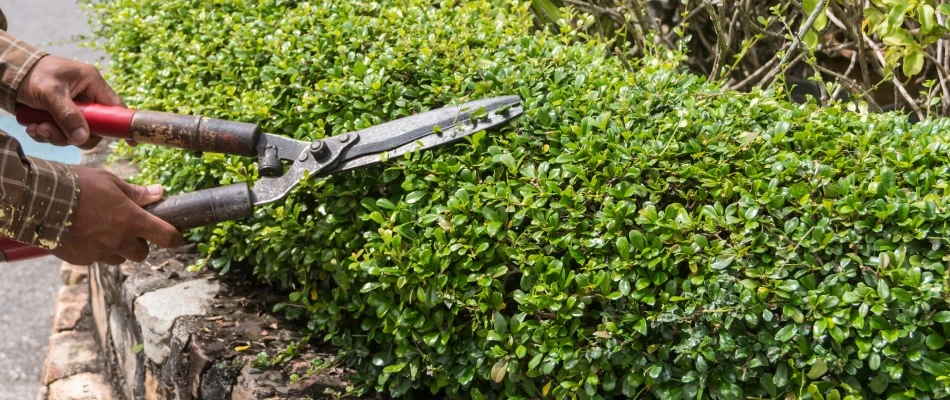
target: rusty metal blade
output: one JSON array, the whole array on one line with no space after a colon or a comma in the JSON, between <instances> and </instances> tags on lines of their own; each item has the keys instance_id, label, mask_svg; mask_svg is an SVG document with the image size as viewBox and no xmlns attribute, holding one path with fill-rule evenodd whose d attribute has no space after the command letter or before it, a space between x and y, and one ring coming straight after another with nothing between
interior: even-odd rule
<instances>
[{"instance_id":1,"label":"rusty metal blade","mask_svg":"<svg viewBox=\"0 0 950 400\"><path fill-rule=\"evenodd\" d=\"M445 107L372 127L355 133L359 135L359 141L344 153L342 161L334 167L321 171L320 176L349 170L381 162L413 152L425 150L455 142L474 133L502 125L520 116L523 112L520 96L504 96L468 102L457 106Z\"/></svg>"},{"instance_id":2,"label":"rusty metal blade","mask_svg":"<svg viewBox=\"0 0 950 400\"><path fill-rule=\"evenodd\" d=\"M448 144L480 131L496 127L516 118L524 112L519 96L504 96L468 102L457 106L445 107L374 126L360 131L343 134L319 140L327 151L321 158L311 154L311 150L304 148L299 150L299 155L293 165L281 177L263 177L252 188L252 198L255 205L271 203L282 198L306 176L324 176L373 164L414 152ZM294 149L301 146L296 143L292 143Z\"/></svg>"}]
</instances>

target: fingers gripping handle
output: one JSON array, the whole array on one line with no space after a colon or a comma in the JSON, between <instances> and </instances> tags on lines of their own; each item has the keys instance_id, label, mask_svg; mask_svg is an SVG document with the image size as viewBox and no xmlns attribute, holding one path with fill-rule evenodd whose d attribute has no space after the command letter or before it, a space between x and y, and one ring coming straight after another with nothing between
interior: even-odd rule
<instances>
[{"instance_id":1,"label":"fingers gripping handle","mask_svg":"<svg viewBox=\"0 0 950 400\"><path fill-rule=\"evenodd\" d=\"M170 223L181 231L197 227L209 225L224 221L244 218L253 214L253 201L248 183L237 183L231 185L196 191L170 197L149 206L145 207L146 211Z\"/></svg>"},{"instance_id":2,"label":"fingers gripping handle","mask_svg":"<svg viewBox=\"0 0 950 400\"><path fill-rule=\"evenodd\" d=\"M77 103L93 134L123 139L131 139L132 118L137 111L124 108L95 104ZM16 107L16 118L19 124L23 125L45 123L56 123L52 116L46 111L38 110L18 103Z\"/></svg>"},{"instance_id":3,"label":"fingers gripping handle","mask_svg":"<svg viewBox=\"0 0 950 400\"><path fill-rule=\"evenodd\" d=\"M171 197L153 205L146 207L146 210L171 224L182 231L192 228L209 225L222 221L239 219L249 216L253 213L253 204L249 187L245 182L193 192ZM24 260L51 254L46 250L0 236L0 262L10 262Z\"/></svg>"}]
</instances>

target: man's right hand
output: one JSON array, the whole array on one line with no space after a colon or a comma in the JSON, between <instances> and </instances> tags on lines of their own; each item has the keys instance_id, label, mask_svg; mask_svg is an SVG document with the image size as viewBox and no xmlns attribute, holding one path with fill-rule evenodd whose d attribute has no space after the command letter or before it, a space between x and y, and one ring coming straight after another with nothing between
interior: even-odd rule
<instances>
[{"instance_id":1,"label":"man's right hand","mask_svg":"<svg viewBox=\"0 0 950 400\"><path fill-rule=\"evenodd\" d=\"M17 90L17 101L34 108L47 111L51 114L56 123L29 124L25 130L34 140L60 146L71 144L84 149L92 149L102 138L98 136L90 135L89 126L74 100L120 107L126 107L121 99L103 78L96 68L88 64L51 55L47 55L36 62L24 78Z\"/></svg>"},{"instance_id":2,"label":"man's right hand","mask_svg":"<svg viewBox=\"0 0 950 400\"><path fill-rule=\"evenodd\" d=\"M147 212L142 207L162 199L164 189L159 185L142 186L130 184L104 170L78 166L72 166L78 177L80 191L78 205L74 212L71 225L63 237L60 246L50 251L56 256L72 264L85 265L95 262L104 262L110 264L120 264L126 260L143 261L149 253L149 242L165 248L178 247L182 241L182 234L170 224Z\"/></svg>"}]
</instances>

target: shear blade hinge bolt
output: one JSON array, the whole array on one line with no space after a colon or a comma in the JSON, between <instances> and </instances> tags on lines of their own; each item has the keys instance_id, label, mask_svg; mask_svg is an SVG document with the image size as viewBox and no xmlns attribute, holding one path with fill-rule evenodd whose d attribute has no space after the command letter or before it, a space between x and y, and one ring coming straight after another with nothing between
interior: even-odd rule
<instances>
[{"instance_id":1,"label":"shear blade hinge bolt","mask_svg":"<svg viewBox=\"0 0 950 400\"><path fill-rule=\"evenodd\" d=\"M277 147L273 145L267 145L263 156L259 160L259 171L262 176L273 177L279 176L282 172L282 166L279 159Z\"/></svg>"},{"instance_id":2,"label":"shear blade hinge bolt","mask_svg":"<svg viewBox=\"0 0 950 400\"><path fill-rule=\"evenodd\" d=\"M322 140L318 140L311 143L309 149L315 158L319 158L325 155L329 150L325 144Z\"/></svg>"}]
</instances>

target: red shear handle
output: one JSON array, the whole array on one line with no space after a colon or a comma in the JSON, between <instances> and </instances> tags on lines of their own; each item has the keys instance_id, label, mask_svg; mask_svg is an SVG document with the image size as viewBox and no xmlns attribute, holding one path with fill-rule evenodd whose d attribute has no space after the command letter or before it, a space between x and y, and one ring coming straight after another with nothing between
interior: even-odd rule
<instances>
[{"instance_id":1,"label":"red shear handle","mask_svg":"<svg viewBox=\"0 0 950 400\"><path fill-rule=\"evenodd\" d=\"M0 257L2 257L1 261L11 262L34 258L49 255L50 253L46 250L36 247L18 242L8 238L0 236Z\"/></svg>"},{"instance_id":2,"label":"red shear handle","mask_svg":"<svg viewBox=\"0 0 950 400\"><path fill-rule=\"evenodd\" d=\"M117 107L94 104L76 103L80 108L90 127L92 134L180 148L200 152L211 152L251 156L257 155L257 142L261 132L259 127L255 124L223 120L212 118L143 110L138 111ZM50 113L18 104L16 110L17 121L22 125L33 123L54 122Z\"/></svg>"},{"instance_id":3,"label":"red shear handle","mask_svg":"<svg viewBox=\"0 0 950 400\"><path fill-rule=\"evenodd\" d=\"M131 139L132 120L136 110L98 104L76 103L88 123L92 134L123 139ZM24 125L47 122L56 124L53 118L47 111L38 110L19 103L16 107L16 118L19 124Z\"/></svg>"}]
</instances>

